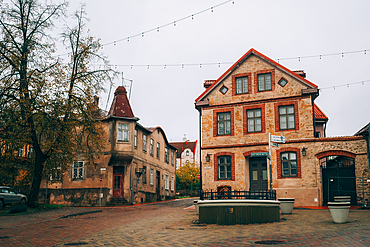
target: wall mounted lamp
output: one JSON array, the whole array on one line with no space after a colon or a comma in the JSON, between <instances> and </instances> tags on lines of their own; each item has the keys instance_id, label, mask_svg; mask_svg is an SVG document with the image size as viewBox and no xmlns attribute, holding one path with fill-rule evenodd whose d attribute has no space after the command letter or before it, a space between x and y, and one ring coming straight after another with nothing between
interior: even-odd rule
<instances>
[{"instance_id":1,"label":"wall mounted lamp","mask_svg":"<svg viewBox=\"0 0 370 247\"><path fill-rule=\"evenodd\" d=\"M211 154L207 154L206 159L207 162L211 162L210 161Z\"/></svg>"},{"instance_id":2,"label":"wall mounted lamp","mask_svg":"<svg viewBox=\"0 0 370 247\"><path fill-rule=\"evenodd\" d=\"M139 168L137 171L135 168L135 173L138 178L139 179L141 175L142 175L146 173L146 169L144 168Z\"/></svg>"},{"instance_id":3,"label":"wall mounted lamp","mask_svg":"<svg viewBox=\"0 0 370 247\"><path fill-rule=\"evenodd\" d=\"M308 150L304 147L303 146L302 152L302 156L306 156L306 150Z\"/></svg>"}]
</instances>

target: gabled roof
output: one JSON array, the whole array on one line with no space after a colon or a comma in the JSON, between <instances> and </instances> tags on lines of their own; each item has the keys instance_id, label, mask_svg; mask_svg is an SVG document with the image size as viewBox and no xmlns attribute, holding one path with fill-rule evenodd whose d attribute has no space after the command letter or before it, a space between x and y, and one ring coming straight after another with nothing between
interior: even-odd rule
<instances>
[{"instance_id":1,"label":"gabled roof","mask_svg":"<svg viewBox=\"0 0 370 247\"><path fill-rule=\"evenodd\" d=\"M177 158L179 158L181 157L181 153L186 149L190 149L194 154L196 150L197 141L193 142L187 141L183 142L171 142L170 144L177 148L180 151L177 154Z\"/></svg>"},{"instance_id":2,"label":"gabled roof","mask_svg":"<svg viewBox=\"0 0 370 247\"><path fill-rule=\"evenodd\" d=\"M353 135L356 136L361 136L359 135L365 136L369 136L369 127L370 123L367 124L357 132Z\"/></svg>"},{"instance_id":3,"label":"gabled roof","mask_svg":"<svg viewBox=\"0 0 370 247\"><path fill-rule=\"evenodd\" d=\"M108 113L107 118L112 117L116 117L129 118L133 119L138 120L134 115L131 107L127 97L127 92L124 86L120 86L115 90L114 97L114 98L110 109Z\"/></svg>"},{"instance_id":4,"label":"gabled roof","mask_svg":"<svg viewBox=\"0 0 370 247\"><path fill-rule=\"evenodd\" d=\"M157 130L162 133L164 140L167 146L173 147L172 148L177 150L177 147L173 146L172 144L168 142L168 140L164 131L160 126L154 127L145 127L139 124L136 124L139 126L147 131L147 132L152 133L156 130Z\"/></svg>"},{"instance_id":5,"label":"gabled roof","mask_svg":"<svg viewBox=\"0 0 370 247\"><path fill-rule=\"evenodd\" d=\"M252 48L245 54L236 62L223 74L209 87L195 100L197 102L203 99L210 92L229 75L236 69L248 58L253 55L254 55L258 57L262 60L279 69L283 71L299 81L305 85L309 88L317 88L318 86L311 82L300 76L296 73L277 63L271 59L259 52Z\"/></svg>"},{"instance_id":6,"label":"gabled roof","mask_svg":"<svg viewBox=\"0 0 370 247\"><path fill-rule=\"evenodd\" d=\"M320 108L315 104L314 105L314 109L315 117L316 121L317 119L322 120L326 120L327 122L328 118Z\"/></svg>"}]
</instances>

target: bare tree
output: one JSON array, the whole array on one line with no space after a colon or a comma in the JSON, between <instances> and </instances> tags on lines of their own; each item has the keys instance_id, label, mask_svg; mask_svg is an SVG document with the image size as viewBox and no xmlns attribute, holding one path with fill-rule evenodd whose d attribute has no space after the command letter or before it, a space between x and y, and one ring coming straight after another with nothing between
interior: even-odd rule
<instances>
[{"instance_id":1,"label":"bare tree","mask_svg":"<svg viewBox=\"0 0 370 247\"><path fill-rule=\"evenodd\" d=\"M77 153L85 155L86 160L92 162L101 149L101 131L95 115L97 108L93 104L94 98L102 89L102 82L110 80L112 73L108 66L100 70L90 70L91 62L103 61L107 65L106 59L97 54L100 47L99 42L89 35L84 29L84 16L83 5L80 11L74 14L78 24L73 28L67 28L62 35L64 43L70 51L69 56L71 61L64 64L61 59L55 58L55 38L50 35L55 20L65 15L67 3L55 4L41 4L36 0L13 0L11 6L1 5L0 27L2 32L0 42L0 126L1 130L0 139L3 147L7 145L15 149L25 146L29 147L27 161L21 168L27 171L32 177L28 202L29 206L35 206L38 200L39 188L44 174L58 167L65 171ZM0 159L4 166L6 159Z\"/></svg>"}]
</instances>

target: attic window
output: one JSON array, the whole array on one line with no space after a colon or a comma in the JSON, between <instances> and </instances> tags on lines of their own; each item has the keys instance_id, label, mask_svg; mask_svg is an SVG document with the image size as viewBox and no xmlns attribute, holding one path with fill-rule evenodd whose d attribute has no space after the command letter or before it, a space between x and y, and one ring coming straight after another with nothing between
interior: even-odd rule
<instances>
[{"instance_id":1,"label":"attic window","mask_svg":"<svg viewBox=\"0 0 370 247\"><path fill-rule=\"evenodd\" d=\"M279 85L283 87L288 83L286 79L283 78L282 77L278 83Z\"/></svg>"},{"instance_id":2,"label":"attic window","mask_svg":"<svg viewBox=\"0 0 370 247\"><path fill-rule=\"evenodd\" d=\"M226 94L226 93L228 90L229 89L225 86L222 86L220 90L220 91L222 94Z\"/></svg>"}]
</instances>

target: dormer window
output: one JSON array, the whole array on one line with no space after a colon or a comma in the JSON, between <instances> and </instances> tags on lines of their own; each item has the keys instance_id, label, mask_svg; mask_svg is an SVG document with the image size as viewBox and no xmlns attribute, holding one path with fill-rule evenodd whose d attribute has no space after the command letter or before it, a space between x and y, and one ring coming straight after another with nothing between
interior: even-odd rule
<instances>
[{"instance_id":1,"label":"dormer window","mask_svg":"<svg viewBox=\"0 0 370 247\"><path fill-rule=\"evenodd\" d=\"M271 75L271 73L268 73L264 74L259 74L258 77L258 91L267 91L272 90Z\"/></svg>"}]
</instances>

